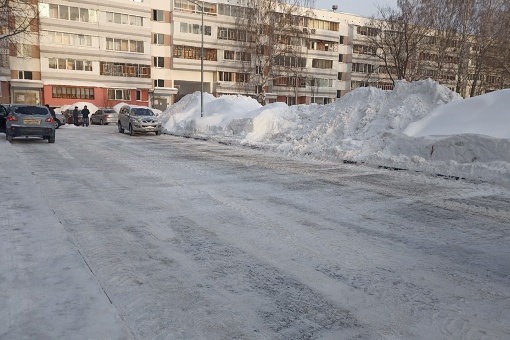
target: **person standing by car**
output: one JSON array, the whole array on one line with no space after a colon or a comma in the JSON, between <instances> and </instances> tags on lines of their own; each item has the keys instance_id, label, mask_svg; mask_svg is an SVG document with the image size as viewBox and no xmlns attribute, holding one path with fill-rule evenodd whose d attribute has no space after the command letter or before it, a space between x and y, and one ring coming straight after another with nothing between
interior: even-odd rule
<instances>
[{"instance_id":1,"label":"person standing by car","mask_svg":"<svg viewBox=\"0 0 510 340\"><path fill-rule=\"evenodd\" d=\"M54 120L56 118L56 114L53 108L50 107L49 104L45 104L45 105L48 109L50 113Z\"/></svg>"},{"instance_id":2,"label":"person standing by car","mask_svg":"<svg viewBox=\"0 0 510 340\"><path fill-rule=\"evenodd\" d=\"M78 114L79 116L78 106L75 106L75 107L73 111L73 122L75 126L78 126Z\"/></svg>"},{"instance_id":3,"label":"person standing by car","mask_svg":"<svg viewBox=\"0 0 510 340\"><path fill-rule=\"evenodd\" d=\"M84 108L82 110L83 126L89 127L89 116L90 112L87 107L87 105L84 105Z\"/></svg>"}]
</instances>

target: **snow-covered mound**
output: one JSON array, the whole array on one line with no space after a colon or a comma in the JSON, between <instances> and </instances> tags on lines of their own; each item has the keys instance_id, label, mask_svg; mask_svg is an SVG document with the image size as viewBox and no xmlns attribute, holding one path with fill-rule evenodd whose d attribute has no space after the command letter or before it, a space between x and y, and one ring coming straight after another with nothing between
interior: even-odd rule
<instances>
[{"instance_id":1,"label":"snow-covered mound","mask_svg":"<svg viewBox=\"0 0 510 340\"><path fill-rule=\"evenodd\" d=\"M283 103L275 103L262 106L253 99L241 96L224 96L216 98L209 94L204 93L204 115L200 116L200 93L196 92L185 97L162 113L164 129L171 134L196 136L269 149L293 156L306 156L318 159L357 162L370 165L410 169L423 172L475 179L487 180L510 184L510 115L507 109L510 105L510 90L503 90L469 99L463 99L456 93L430 79L411 83L403 81L397 82L393 91L386 91L371 87L353 90L335 102L327 105L302 105L288 106Z\"/></svg>"}]
</instances>

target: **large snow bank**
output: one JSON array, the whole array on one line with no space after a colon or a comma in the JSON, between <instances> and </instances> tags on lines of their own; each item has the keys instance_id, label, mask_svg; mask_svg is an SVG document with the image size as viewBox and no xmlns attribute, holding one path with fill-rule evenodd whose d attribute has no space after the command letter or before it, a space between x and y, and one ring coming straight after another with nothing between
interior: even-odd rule
<instances>
[{"instance_id":1,"label":"large snow bank","mask_svg":"<svg viewBox=\"0 0 510 340\"><path fill-rule=\"evenodd\" d=\"M224 96L216 98L209 94L204 94L204 116L200 117L200 92L185 96L182 100L168 108L162 115L164 128L168 134L194 136L269 149L293 156L306 156L318 159L355 162L370 165L409 169L429 173L510 184L510 115L507 109L510 105L510 90L504 90L469 99L463 99L456 93L430 79L411 83L402 81L397 83L394 90L386 91L371 87L356 89L333 103L326 105L304 105L288 106L282 103L270 104L262 107L253 99L241 96Z\"/></svg>"}]
</instances>

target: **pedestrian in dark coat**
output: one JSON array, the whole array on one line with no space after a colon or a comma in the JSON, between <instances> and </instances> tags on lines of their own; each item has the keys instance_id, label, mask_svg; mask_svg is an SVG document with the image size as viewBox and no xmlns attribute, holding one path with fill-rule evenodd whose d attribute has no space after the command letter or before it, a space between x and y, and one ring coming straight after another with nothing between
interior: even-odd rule
<instances>
[{"instance_id":1,"label":"pedestrian in dark coat","mask_svg":"<svg viewBox=\"0 0 510 340\"><path fill-rule=\"evenodd\" d=\"M81 112L82 112L83 124L84 128L85 126L88 127L89 125L89 116L90 112L87 107L87 105L85 105Z\"/></svg>"},{"instance_id":2,"label":"pedestrian in dark coat","mask_svg":"<svg viewBox=\"0 0 510 340\"><path fill-rule=\"evenodd\" d=\"M78 119L79 113L78 108L76 105L73 111L73 119L74 125L78 126L79 125L78 123Z\"/></svg>"},{"instance_id":3,"label":"pedestrian in dark coat","mask_svg":"<svg viewBox=\"0 0 510 340\"><path fill-rule=\"evenodd\" d=\"M54 109L49 106L49 104L44 105L47 107L51 115L55 120L56 116Z\"/></svg>"}]
</instances>

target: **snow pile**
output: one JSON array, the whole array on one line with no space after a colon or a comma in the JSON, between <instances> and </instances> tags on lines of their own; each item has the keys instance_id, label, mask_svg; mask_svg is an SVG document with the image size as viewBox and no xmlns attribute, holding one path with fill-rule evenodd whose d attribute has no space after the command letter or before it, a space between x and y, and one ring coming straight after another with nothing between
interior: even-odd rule
<instances>
[{"instance_id":1,"label":"snow pile","mask_svg":"<svg viewBox=\"0 0 510 340\"><path fill-rule=\"evenodd\" d=\"M433 174L510 184L510 116L505 109L510 107L510 90L504 90L469 99L463 99L456 93L430 79L411 83L399 81L392 92L370 87L356 89L333 103L326 105L304 105L288 106L283 103L274 103L262 107L253 99L241 96L224 96L217 98L204 92L204 115L200 118L200 93L189 94L162 114L164 128L168 134L193 136L274 150L292 156L306 156L318 159L361 163L374 166L407 169Z\"/></svg>"},{"instance_id":2,"label":"snow pile","mask_svg":"<svg viewBox=\"0 0 510 340\"><path fill-rule=\"evenodd\" d=\"M206 135L212 137L216 135L225 136L225 135L242 134L244 129L244 125L257 115L257 111L261 106L257 101L251 98L243 96L226 95L217 98L208 93L203 93L203 117L201 117L201 95L198 91L193 94L187 95L178 102L167 109L162 115L163 125L168 133L187 136L196 135Z\"/></svg>"},{"instance_id":3,"label":"snow pile","mask_svg":"<svg viewBox=\"0 0 510 340\"><path fill-rule=\"evenodd\" d=\"M83 109L85 105L86 105L90 112L93 113L98 110L98 107L95 105L89 102L88 102L80 101L82 102L77 102L73 103L70 107L70 109L73 109L77 106L79 110Z\"/></svg>"}]
</instances>

